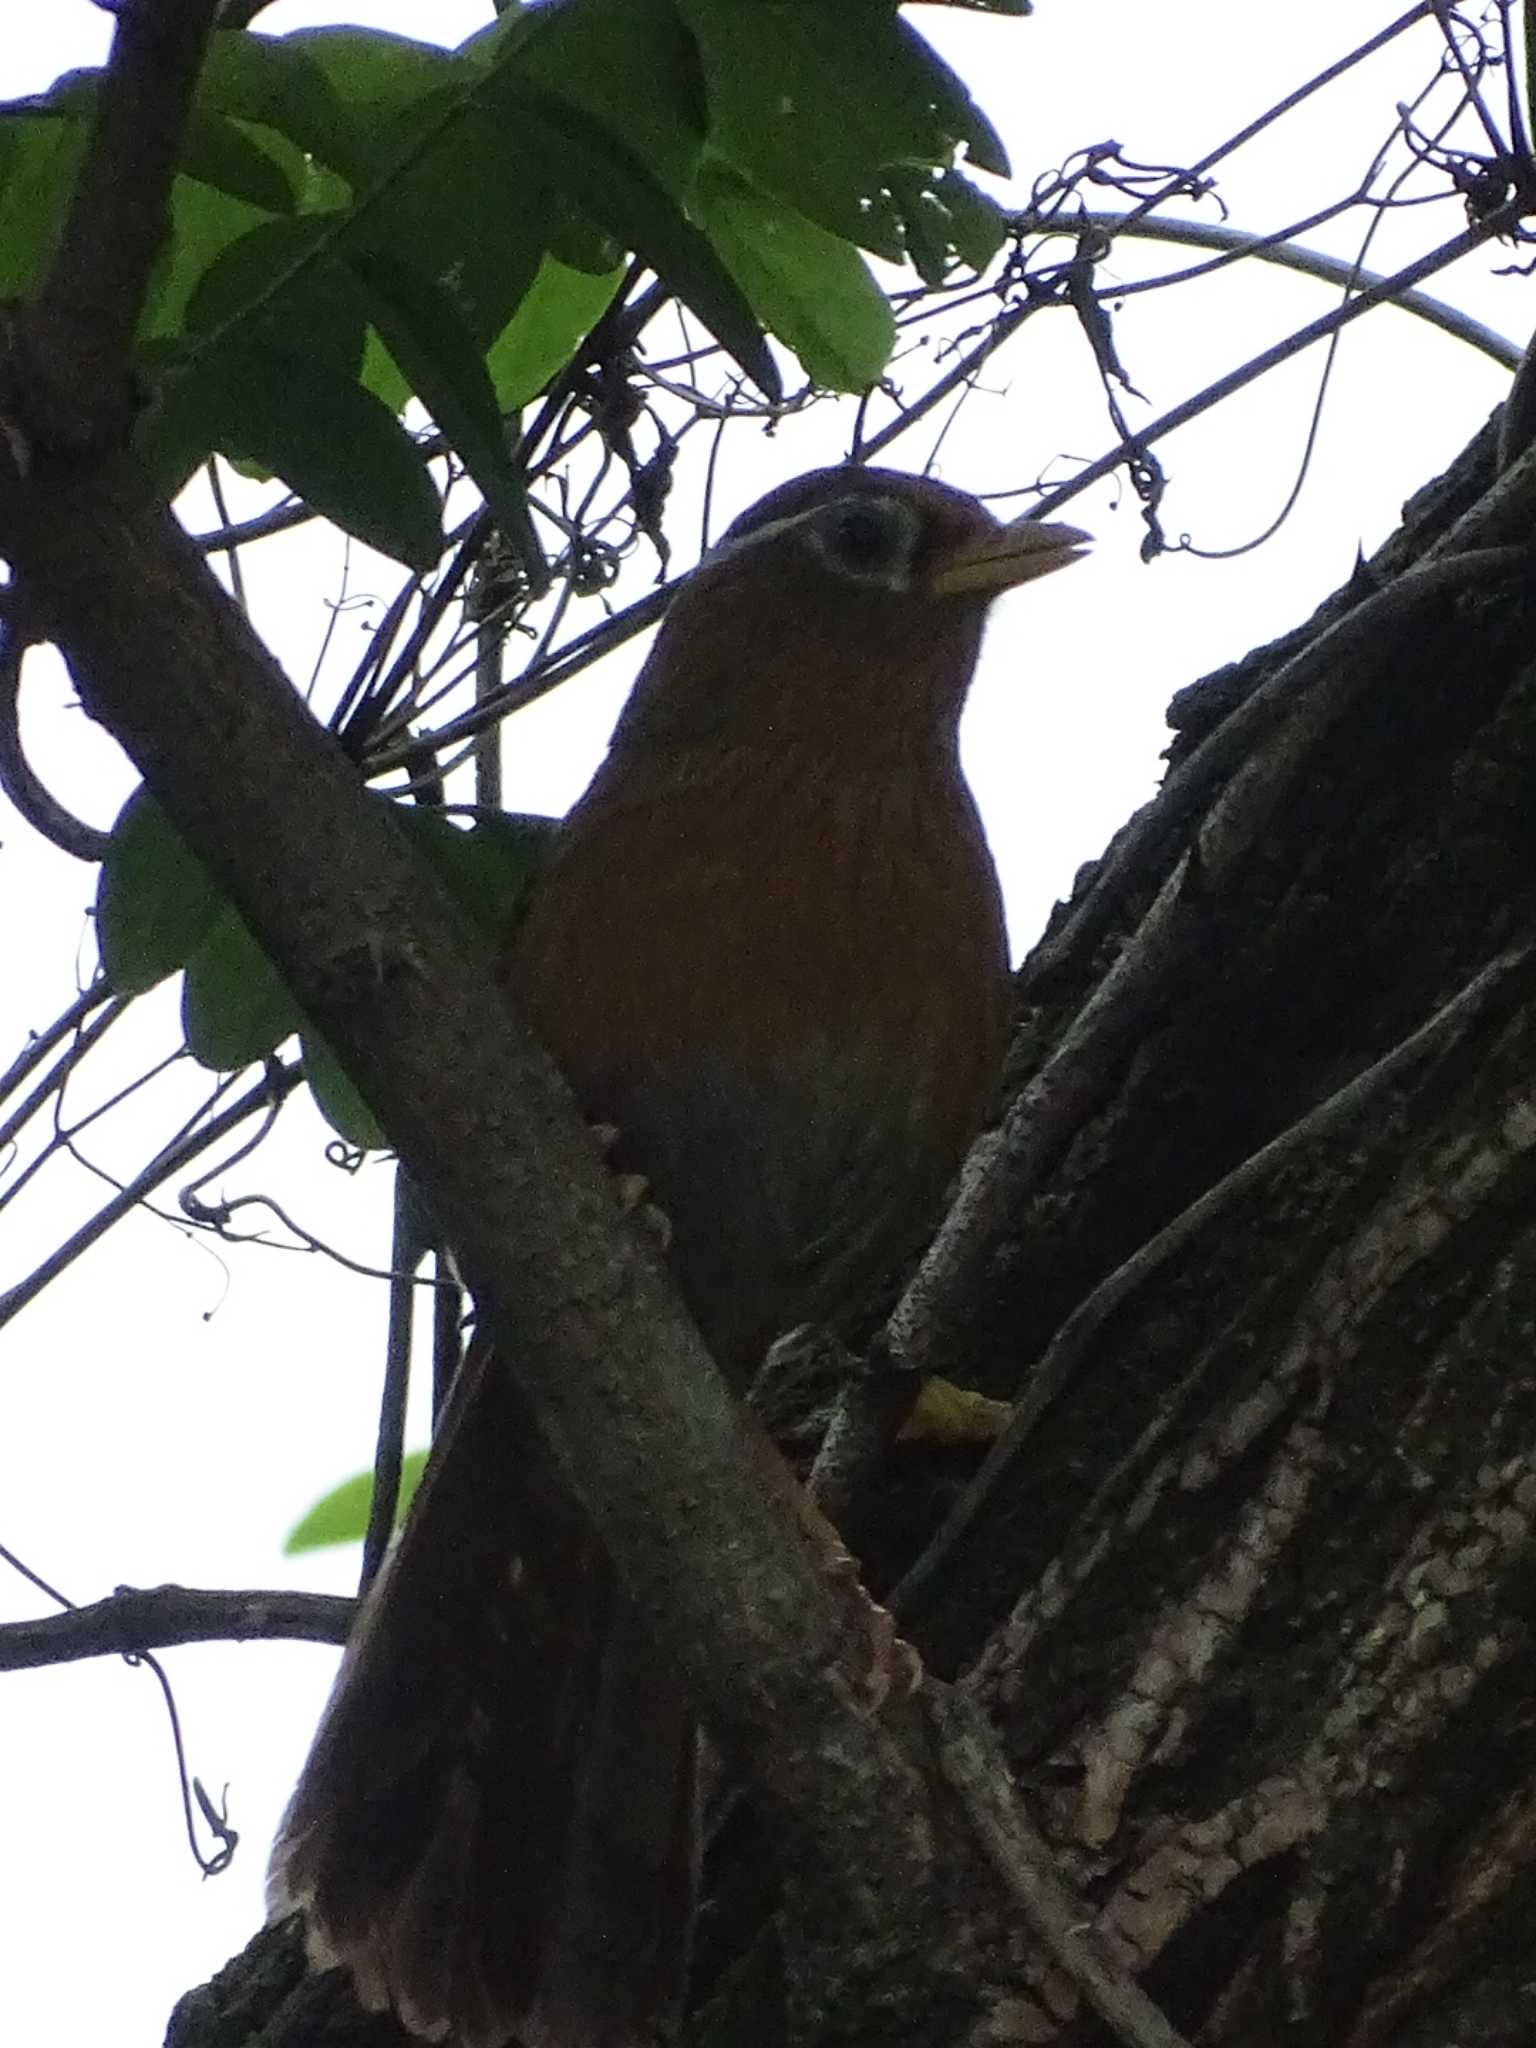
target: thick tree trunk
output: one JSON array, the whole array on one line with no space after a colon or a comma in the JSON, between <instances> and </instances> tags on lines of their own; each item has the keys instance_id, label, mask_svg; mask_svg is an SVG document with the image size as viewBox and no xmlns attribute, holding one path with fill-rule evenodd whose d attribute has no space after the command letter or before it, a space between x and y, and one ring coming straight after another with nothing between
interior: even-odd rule
<instances>
[{"instance_id":1,"label":"thick tree trunk","mask_svg":"<svg viewBox=\"0 0 1536 2048\"><path fill-rule=\"evenodd\" d=\"M918 1348L1027 1409L969 1488L955 1453L901 1446L879 1474L856 1530L878 1582L897 1591L903 1630L994 1719L1025 1801L1085 1907L1177 2027L1204 2043L1352 2048L1524 2045L1536 2037L1536 1978L1526 1952L1536 1885L1536 1667L1527 1609L1536 1555L1536 804L1536 585L1517 552L1530 525L1524 462L1490 511L1499 458L1492 430L1409 509L1403 531L1306 627L1179 697L1169 785L1089 873L1022 974L1010 1122L908 1308ZM777 2038L763 1848L739 1809L716 1840L699 2040ZM1044 1947L1022 1968L1040 2003L993 2014L991 2038L1087 2044L1116 2038ZM256 1950L182 2007L169 2037L180 2048L249 2039L261 1994ZM386 2042L387 2024L347 2022L338 2005L328 2040ZM889 2039L890 2014L872 2000L866 2040ZM951 2041L954 2015L934 2013L932 2041Z\"/></svg>"},{"instance_id":2,"label":"thick tree trunk","mask_svg":"<svg viewBox=\"0 0 1536 2048\"><path fill-rule=\"evenodd\" d=\"M1517 2044L1536 2038L1528 1930L1536 1878L1536 1672L1529 1617L1536 1493L1536 965L1528 956L1536 897L1536 591L1527 568L1381 612L1379 632L1305 679L1166 844L1124 872L1103 915L1074 941L1071 905L1021 977L1024 1037L1015 1085L1027 1086L1129 949L1176 857L1192 847L1135 1008L1048 1166L979 1262L969 1346L982 1383L1012 1393L1082 1299L1164 1232L1078 1322L1031 1432L999 1461L984 1499L915 1592L906 1623L937 1669L962 1674L1000 1726L1019 1784L1072 1880L1177 2026L1211 2044ZM1199 744L1347 610L1400 578L1494 480L1492 431L1409 509L1404 529L1308 627L1181 695L1167 803ZM1084 2021L1063 2039L1104 2038Z\"/></svg>"}]
</instances>

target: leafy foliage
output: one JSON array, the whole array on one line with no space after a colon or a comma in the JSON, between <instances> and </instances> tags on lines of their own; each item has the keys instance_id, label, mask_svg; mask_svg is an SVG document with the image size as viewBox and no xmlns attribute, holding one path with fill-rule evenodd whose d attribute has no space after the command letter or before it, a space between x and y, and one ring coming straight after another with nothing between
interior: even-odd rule
<instances>
[{"instance_id":1,"label":"leafy foliage","mask_svg":"<svg viewBox=\"0 0 1536 2048\"><path fill-rule=\"evenodd\" d=\"M544 567L502 419L562 372L610 300L625 250L649 264L770 398L780 389L769 334L788 344L817 383L861 390L881 375L894 338L888 309L859 252L914 264L930 281L952 263L984 264L1001 241L1001 216L955 166L961 151L984 170L1007 168L997 136L958 80L885 0L787 0L767 14L755 0L572 0L558 9L512 10L453 53L397 36L339 27L277 36L229 31L214 36L173 201L173 238L143 322L143 369L155 398L141 426L141 452L171 492L214 450L270 471L342 527L415 568L442 544L425 454L397 418L412 397L429 413L540 583ZM45 97L0 116L1 290L24 294L45 267L77 168L98 80L76 72Z\"/></svg>"},{"instance_id":2,"label":"leafy foliage","mask_svg":"<svg viewBox=\"0 0 1536 2048\"><path fill-rule=\"evenodd\" d=\"M516 456L515 412L567 375L635 256L709 329L763 394L779 395L774 336L823 388L865 390L881 377L895 340L892 310L861 253L914 264L925 280L990 261L1002 237L1002 216L956 165L1005 170L1002 145L962 85L886 0L786 0L767 13L755 0L567 0L557 9L512 8L457 50L345 26L274 36L242 30L213 36L172 197L172 235L140 322L140 369L151 398L138 425L139 452L170 495L214 452L280 478L316 512L419 572L443 551L441 485L405 408L418 403L479 492L523 589L537 595L548 576ZM97 908L103 963L115 990L136 994L181 971L185 1040L197 1060L222 1071L263 1059L299 1032L308 1082L331 1123L357 1145L379 1145L383 1133L241 919L143 790L123 808L104 865ZM82 71L0 117L0 289L24 295L44 273L77 171L100 80ZM400 823L474 914L494 929L525 880L545 821L480 822L467 832L422 807L395 805Z\"/></svg>"}]
</instances>

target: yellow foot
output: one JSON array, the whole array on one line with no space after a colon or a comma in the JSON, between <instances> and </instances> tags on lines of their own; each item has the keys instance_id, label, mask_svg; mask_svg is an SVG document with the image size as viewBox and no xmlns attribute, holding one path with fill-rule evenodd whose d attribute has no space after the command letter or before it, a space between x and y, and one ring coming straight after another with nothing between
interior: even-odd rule
<instances>
[{"instance_id":1,"label":"yellow foot","mask_svg":"<svg viewBox=\"0 0 1536 2048\"><path fill-rule=\"evenodd\" d=\"M1000 1436L1011 1412L1010 1405L935 1376L924 1381L910 1414L898 1434L898 1441L918 1441L950 1446L993 1442Z\"/></svg>"}]
</instances>

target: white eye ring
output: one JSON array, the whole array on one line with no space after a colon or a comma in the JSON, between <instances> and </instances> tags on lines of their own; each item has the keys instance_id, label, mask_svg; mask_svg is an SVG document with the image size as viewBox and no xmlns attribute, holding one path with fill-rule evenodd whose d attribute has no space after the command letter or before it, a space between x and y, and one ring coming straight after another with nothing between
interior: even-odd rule
<instances>
[{"instance_id":1,"label":"white eye ring","mask_svg":"<svg viewBox=\"0 0 1536 2048\"><path fill-rule=\"evenodd\" d=\"M915 507L896 497L871 494L852 494L818 510L805 524L806 537L829 568L852 580L901 591L912 588L915 558L922 531L922 517Z\"/></svg>"}]
</instances>

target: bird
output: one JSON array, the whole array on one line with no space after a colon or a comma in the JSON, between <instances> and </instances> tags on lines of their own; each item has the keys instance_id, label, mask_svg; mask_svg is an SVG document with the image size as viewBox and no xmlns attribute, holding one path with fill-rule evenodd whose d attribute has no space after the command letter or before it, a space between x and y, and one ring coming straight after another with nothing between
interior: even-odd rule
<instances>
[{"instance_id":1,"label":"bird","mask_svg":"<svg viewBox=\"0 0 1536 2048\"><path fill-rule=\"evenodd\" d=\"M1009 968L999 883L959 760L959 725L992 602L1080 557L1089 536L1064 523L998 520L978 498L929 477L847 465L793 478L743 512L678 588L596 773L509 919L499 970L512 1001L541 1034L620 1173L639 1176L665 1222L671 1273L720 1373L742 1395L774 1336L805 1321L850 1331L919 1249L1000 1087ZM692 1710L621 1595L601 1545L561 1486L515 1383L485 1345L470 1345L403 1534L365 1603L273 1853L271 1912L302 1911L311 1964L346 1968L365 2007L392 2010L412 2034L473 2048L632 2048L664 2038L684 1997L697 1870L697 1732Z\"/></svg>"}]
</instances>

